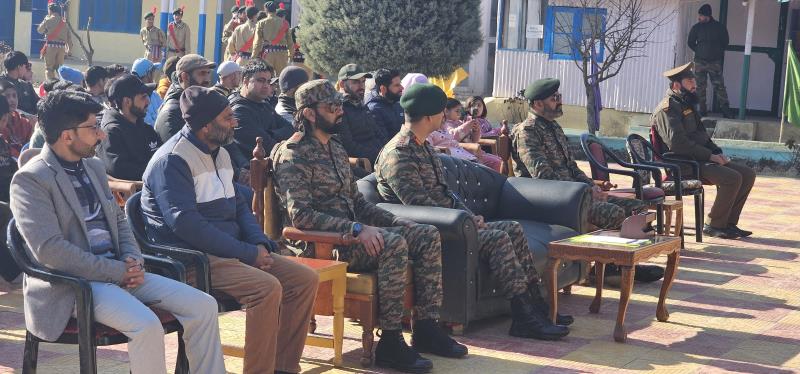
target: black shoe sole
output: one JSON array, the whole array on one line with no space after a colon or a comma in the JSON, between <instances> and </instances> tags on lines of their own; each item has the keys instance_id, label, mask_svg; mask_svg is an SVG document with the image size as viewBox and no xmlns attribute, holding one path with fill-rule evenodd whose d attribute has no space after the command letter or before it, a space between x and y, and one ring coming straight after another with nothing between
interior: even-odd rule
<instances>
[{"instance_id":1,"label":"black shoe sole","mask_svg":"<svg viewBox=\"0 0 800 374\"><path fill-rule=\"evenodd\" d=\"M713 232L709 231L703 230L703 234L707 236L712 237L723 239L727 239L731 240L740 238L740 236L731 234Z\"/></svg>"},{"instance_id":2,"label":"black shoe sole","mask_svg":"<svg viewBox=\"0 0 800 374\"><path fill-rule=\"evenodd\" d=\"M547 341L556 341L561 339L562 338L567 336L569 334L557 335L531 335L513 334L509 332L509 335L513 337L529 339L533 339Z\"/></svg>"},{"instance_id":3,"label":"black shoe sole","mask_svg":"<svg viewBox=\"0 0 800 374\"><path fill-rule=\"evenodd\" d=\"M402 372L416 374L421 374L428 373L432 370L432 366L424 368L405 368L396 366L396 364L392 362L383 361L375 359L375 365L379 367L387 368Z\"/></svg>"},{"instance_id":4,"label":"black shoe sole","mask_svg":"<svg viewBox=\"0 0 800 374\"><path fill-rule=\"evenodd\" d=\"M565 318L561 317L563 318L557 318L556 324L558 325L567 326L572 325L574 322L574 318Z\"/></svg>"}]
</instances>

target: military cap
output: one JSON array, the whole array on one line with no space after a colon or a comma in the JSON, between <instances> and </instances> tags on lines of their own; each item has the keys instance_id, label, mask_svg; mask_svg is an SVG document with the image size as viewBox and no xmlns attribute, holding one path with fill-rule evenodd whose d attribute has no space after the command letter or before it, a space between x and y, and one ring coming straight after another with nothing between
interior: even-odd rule
<instances>
[{"instance_id":1,"label":"military cap","mask_svg":"<svg viewBox=\"0 0 800 374\"><path fill-rule=\"evenodd\" d=\"M339 70L338 77L338 81L349 80L357 80L363 78L371 78L373 77L371 73L363 70L359 65L351 63L344 66Z\"/></svg>"},{"instance_id":2,"label":"military cap","mask_svg":"<svg viewBox=\"0 0 800 374\"><path fill-rule=\"evenodd\" d=\"M530 84L524 92L524 96L528 101L543 100L549 97L557 92L560 86L560 80L553 78L547 78L543 79L540 79Z\"/></svg>"},{"instance_id":3,"label":"military cap","mask_svg":"<svg viewBox=\"0 0 800 374\"><path fill-rule=\"evenodd\" d=\"M174 15L180 14L182 16L184 15L184 11L183 8L177 8L171 13Z\"/></svg>"},{"instance_id":4,"label":"military cap","mask_svg":"<svg viewBox=\"0 0 800 374\"><path fill-rule=\"evenodd\" d=\"M265 1L264 8L265 10L270 13L275 13L278 8L278 5L273 1L267 1L266 3Z\"/></svg>"},{"instance_id":5,"label":"military cap","mask_svg":"<svg viewBox=\"0 0 800 374\"><path fill-rule=\"evenodd\" d=\"M407 113L412 117L423 116L430 116L444 112L447 100L447 96L443 90L436 85L422 83L414 85L404 92L400 100L400 104Z\"/></svg>"},{"instance_id":6,"label":"military cap","mask_svg":"<svg viewBox=\"0 0 800 374\"><path fill-rule=\"evenodd\" d=\"M155 16L156 15L152 12L147 12L149 13L146 13L143 19L147 20L149 18L154 18Z\"/></svg>"},{"instance_id":7,"label":"military cap","mask_svg":"<svg viewBox=\"0 0 800 374\"><path fill-rule=\"evenodd\" d=\"M678 81L685 78L694 78L695 76L693 71L694 63L690 61L689 63L679 66L664 72L663 76L673 81Z\"/></svg>"},{"instance_id":8,"label":"military cap","mask_svg":"<svg viewBox=\"0 0 800 374\"><path fill-rule=\"evenodd\" d=\"M230 13L238 13L238 12L240 8L239 6L233 6L230 11Z\"/></svg>"},{"instance_id":9,"label":"military cap","mask_svg":"<svg viewBox=\"0 0 800 374\"><path fill-rule=\"evenodd\" d=\"M316 80L313 80L303 84L298 88L295 94L296 105L298 110L309 107L321 102L326 103L341 103L343 100L343 96L338 92L330 81L323 79Z\"/></svg>"}]
</instances>

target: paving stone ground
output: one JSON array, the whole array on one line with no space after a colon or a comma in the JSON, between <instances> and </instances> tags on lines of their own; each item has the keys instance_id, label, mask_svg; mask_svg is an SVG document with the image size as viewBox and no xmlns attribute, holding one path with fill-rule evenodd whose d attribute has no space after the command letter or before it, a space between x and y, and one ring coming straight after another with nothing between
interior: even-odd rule
<instances>
[{"instance_id":1,"label":"paving stone ground","mask_svg":"<svg viewBox=\"0 0 800 374\"><path fill-rule=\"evenodd\" d=\"M800 228L798 179L760 176L745 210L740 226L755 232L752 238L737 241L708 238L702 243L696 243L688 236L679 271L669 298L670 322L656 322L655 313L660 283L635 285L627 317L629 335L628 344L614 343L612 336L619 294L615 289L605 290L601 314L590 314L588 308L595 290L582 286L574 287L572 295L560 295L560 311L576 316L571 335L559 342L545 342L511 338L506 333L511 320L502 317L475 323L458 339L469 346L470 358L457 360L434 358L435 373L643 373L793 373L800 372L800 276ZM25 330L20 287L0 281L0 373L20 372ZM342 368L331 367L332 350L307 347L301 363L305 373L392 373L384 370L360 368L360 327L346 325L345 364ZM39 354L39 373L78 373L77 347L42 343ZM128 373L126 345L98 349L99 373ZM239 311L220 316L223 341L242 345L244 315ZM173 335L166 338L168 365L173 366L177 344ZM232 373L241 373L241 359L226 358L226 369ZM693 227L693 205L688 200L684 215L688 227ZM330 318L320 317L318 332L330 331ZM706 210L710 208L716 192L708 188ZM666 258L658 258L655 263L664 264ZM626 180L618 180L619 185L627 185Z\"/></svg>"}]
</instances>

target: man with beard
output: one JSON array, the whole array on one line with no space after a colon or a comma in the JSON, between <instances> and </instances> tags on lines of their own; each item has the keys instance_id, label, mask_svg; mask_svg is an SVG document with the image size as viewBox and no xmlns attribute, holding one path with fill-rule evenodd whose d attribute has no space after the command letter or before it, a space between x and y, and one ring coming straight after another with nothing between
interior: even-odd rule
<instances>
[{"instance_id":1,"label":"man with beard","mask_svg":"<svg viewBox=\"0 0 800 374\"><path fill-rule=\"evenodd\" d=\"M418 352L427 352L446 357L458 358L467 354L467 348L449 337L437 323L442 300L441 265L441 239L435 227L421 224L396 216L368 202L359 192L348 164L348 157L337 136L342 116L342 97L328 80L315 80L303 84L295 94L297 103L296 126L302 130L274 148L271 155L275 168L275 186L287 225L301 229L331 231L355 237L360 244L338 248L339 260L347 262L349 271L369 271L378 273L379 319L382 334L375 351L376 364L401 371L418 373L429 372L433 362L420 356ZM401 328L406 268L411 265L415 287L415 308L412 339L413 350L405 343ZM314 248L300 242L304 256L313 256Z\"/></svg>"},{"instance_id":2,"label":"man with beard","mask_svg":"<svg viewBox=\"0 0 800 374\"><path fill-rule=\"evenodd\" d=\"M292 123L294 115L297 111L295 99L295 93L298 87L309 80L309 74L302 68L295 66L288 66L280 72L279 82L280 94L278 97L278 103L275 108L276 112L284 118L287 122Z\"/></svg>"},{"instance_id":3,"label":"man with beard","mask_svg":"<svg viewBox=\"0 0 800 374\"><path fill-rule=\"evenodd\" d=\"M211 87L211 74L216 64L207 60L202 56L195 54L190 54L180 58L176 65L176 70L175 74L177 81L173 82L166 94L155 122L154 128L161 138L162 142L165 142L179 131L185 123L182 117L179 100L184 90L191 86L196 86Z\"/></svg>"},{"instance_id":4,"label":"man with beard","mask_svg":"<svg viewBox=\"0 0 800 374\"><path fill-rule=\"evenodd\" d=\"M11 186L11 209L17 221L17 227L38 264L54 271L82 278L91 288L91 299L95 320L127 335L131 373L164 373L166 364L163 327L157 316L147 305L154 305L175 315L183 326L189 367L191 373L220 373L225 371L220 341L216 302L214 298L186 284L144 271L142 255L123 213L111 195L103 162L93 158L96 146L106 137L96 121L96 113L103 109L87 93L67 90L51 92L39 105L40 124L47 141L39 156L26 163L14 176ZM54 341L62 334L75 310L75 294L67 284L26 277L23 286L26 328L42 340Z\"/></svg>"},{"instance_id":5,"label":"man with beard","mask_svg":"<svg viewBox=\"0 0 800 374\"><path fill-rule=\"evenodd\" d=\"M679 156L699 162L701 178L717 186L718 192L711 210L708 215L709 223L704 225L704 234L714 237L730 239L750 236L752 232L740 229L738 225L740 215L755 180L755 172L749 167L731 161L713 141L707 132L699 114L695 109L698 99L696 95L697 85L693 71L693 62L664 72L664 76L670 80L670 87L665 98L658 106L652 116L652 122L659 138L667 148L661 152L672 152ZM690 175L690 169L682 170L682 175Z\"/></svg>"},{"instance_id":6,"label":"man with beard","mask_svg":"<svg viewBox=\"0 0 800 374\"><path fill-rule=\"evenodd\" d=\"M609 182L598 185L580 169L569 149L569 144L566 136L556 119L563 115L561 95L558 91L560 84L560 80L548 78L539 80L529 85L523 93L529 104L529 111L527 119L514 127L511 133L511 148L514 167L514 174L518 177L523 177L586 183L591 188L592 200L588 214L588 220L592 225L605 229L619 229L626 217L647 210L647 205L640 200L619 198L608 195L604 190L610 188ZM663 269L653 266L640 266L636 270L636 280L645 281L654 281L663 277ZM610 283L618 283L620 272L618 268L607 267L605 274Z\"/></svg>"},{"instance_id":7,"label":"man with beard","mask_svg":"<svg viewBox=\"0 0 800 374\"><path fill-rule=\"evenodd\" d=\"M473 220L478 231L478 246L481 260L489 264L491 274L497 281L500 290L510 302L512 313L512 322L509 332L510 336L548 340L556 340L570 333L566 326L553 326L547 315L548 308L540 293L538 276L534 266L534 260L522 227L517 221L484 222L483 216L474 215L448 186L443 166L435 150L425 139L442 125L447 97L443 90L433 84L417 83L408 89L401 100L405 113L406 122L398 134L382 149L375 167L379 193L386 201L418 206L432 206L464 210ZM557 324L569 325L573 322L573 317L558 315Z\"/></svg>"},{"instance_id":8,"label":"man with beard","mask_svg":"<svg viewBox=\"0 0 800 374\"><path fill-rule=\"evenodd\" d=\"M248 202L233 181L234 172L228 152L222 146L232 142L237 121L225 98L211 89L195 86L185 90L179 101L186 125L156 152L146 170L141 198L148 237L158 243L196 249L208 254L212 284L215 290L234 298L246 308L244 355L244 373L299 373L299 362L305 341L319 278L314 270L276 254L277 244L267 238L256 221Z\"/></svg>"},{"instance_id":9,"label":"man with beard","mask_svg":"<svg viewBox=\"0 0 800 374\"><path fill-rule=\"evenodd\" d=\"M376 160L379 152L388 139L385 134L382 127L377 125L375 119L363 103L365 88L365 80L373 77L370 73L363 71L357 64L347 64L339 70L337 86L340 93L344 93L343 115L339 133L339 138L349 157L366 158L373 164ZM368 175L367 171L357 166L354 171L358 178Z\"/></svg>"},{"instance_id":10,"label":"man with beard","mask_svg":"<svg viewBox=\"0 0 800 374\"><path fill-rule=\"evenodd\" d=\"M104 111L101 126L107 136L102 141L98 151L98 156L105 164L107 173L113 177L121 179L137 181L141 180L145 169L150 159L161 144L161 140L153 128L144 122L144 120L154 87L148 86L131 73L116 79L110 83L108 94L112 107Z\"/></svg>"},{"instance_id":11,"label":"man with beard","mask_svg":"<svg viewBox=\"0 0 800 374\"><path fill-rule=\"evenodd\" d=\"M368 99L366 104L370 112L374 117L377 123L382 129L385 134L387 140L397 134L405 121L404 116L404 112L399 102L403 89L399 72L395 70L383 69L378 69L374 75L375 86Z\"/></svg>"},{"instance_id":12,"label":"man with beard","mask_svg":"<svg viewBox=\"0 0 800 374\"><path fill-rule=\"evenodd\" d=\"M244 68L242 74L242 82L239 92L234 92L229 98L230 105L238 124L235 130L234 143L225 148L230 152L233 163L237 170L249 169L249 161L256 144L256 137L262 137L265 150L269 153L275 144L290 137L294 132L292 125L275 112L274 107L266 100L274 94L271 82L274 72L270 66L258 59L252 59Z\"/></svg>"}]
</instances>

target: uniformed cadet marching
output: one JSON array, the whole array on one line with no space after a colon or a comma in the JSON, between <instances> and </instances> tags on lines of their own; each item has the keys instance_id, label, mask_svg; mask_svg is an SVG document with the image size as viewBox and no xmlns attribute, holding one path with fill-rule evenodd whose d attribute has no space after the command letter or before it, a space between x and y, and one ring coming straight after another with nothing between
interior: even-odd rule
<instances>
[{"instance_id":1,"label":"uniformed cadet marching","mask_svg":"<svg viewBox=\"0 0 800 374\"><path fill-rule=\"evenodd\" d=\"M60 66L63 65L66 54L70 51L72 45L71 36L66 22L63 18L61 9L59 5L51 2L48 6L48 14L36 30L41 34L46 36L46 40L40 52L45 61L46 75L47 79L59 78L57 71Z\"/></svg>"},{"instance_id":2,"label":"uniformed cadet marching","mask_svg":"<svg viewBox=\"0 0 800 374\"><path fill-rule=\"evenodd\" d=\"M268 13L267 18L258 21L253 46L253 54L261 58L275 69L276 72L280 72L288 65L288 61L291 56L290 48L293 44L291 40L290 26L288 22L282 18L276 15L277 6L273 1L269 1L264 5Z\"/></svg>"},{"instance_id":3,"label":"uniformed cadet marching","mask_svg":"<svg viewBox=\"0 0 800 374\"><path fill-rule=\"evenodd\" d=\"M237 27L228 42L226 49L226 59L234 61L243 66L249 61L252 55L252 50L256 29L256 19L258 12L257 8L253 7L246 7L247 22Z\"/></svg>"},{"instance_id":4,"label":"uniformed cadet marching","mask_svg":"<svg viewBox=\"0 0 800 374\"><path fill-rule=\"evenodd\" d=\"M555 340L567 335L570 331L567 327L553 325L546 314L548 308L540 294L538 278L529 246L521 225L513 221L484 222L482 216L474 215L448 186L442 164L432 146L425 139L442 124L447 96L439 87L429 84L416 84L405 92L399 103L404 108L406 122L398 133L385 145L377 159L375 167L379 192L386 201L408 205L431 206L460 209L469 213L478 229L479 251L481 259L489 264L492 276L498 280L502 292L511 301L512 321L509 334L517 337ZM560 316L558 324L570 324L574 320L569 316Z\"/></svg>"},{"instance_id":5,"label":"uniformed cadet marching","mask_svg":"<svg viewBox=\"0 0 800 374\"><path fill-rule=\"evenodd\" d=\"M697 86L692 62L665 72L664 76L670 80L670 86L665 97L652 115L652 122L660 139L666 147L662 152L672 152L677 155L700 162L700 177L717 186L717 195L708 217L710 222L704 225L704 234L715 237L726 238L748 237L752 232L740 229L738 223L743 208L755 181L755 172L749 167L731 161L713 141L707 132L695 107L698 100L696 93ZM687 175L691 170L683 170L682 175Z\"/></svg>"},{"instance_id":6,"label":"uniformed cadet marching","mask_svg":"<svg viewBox=\"0 0 800 374\"><path fill-rule=\"evenodd\" d=\"M191 31L189 27L182 19L184 12L183 7L173 10L174 22L170 22L168 26L166 38L167 38L167 58L174 56L182 57L191 52Z\"/></svg>"},{"instance_id":7,"label":"uniformed cadet marching","mask_svg":"<svg viewBox=\"0 0 800 374\"><path fill-rule=\"evenodd\" d=\"M382 333L375 352L376 364L408 372L426 372L432 368L431 361L420 356L417 352L428 352L447 357L461 357L467 354L467 348L449 337L438 325L439 311L442 302L441 257L441 239L435 227L416 223L394 215L365 200L357 188L349 166L347 154L335 135L342 117L342 97L328 80L315 80L303 84L295 94L297 109L294 125L301 130L274 148L271 156L275 165L275 186L287 225L303 229L331 231L353 236L361 243L348 247L338 248L339 260L347 262L349 271L374 271L378 273L379 321ZM415 289L414 317L412 341L413 349L407 345L401 333L406 265L412 266ZM313 255L313 247L305 246L305 255Z\"/></svg>"},{"instance_id":8,"label":"uniformed cadet marching","mask_svg":"<svg viewBox=\"0 0 800 374\"><path fill-rule=\"evenodd\" d=\"M230 38L234 31L237 27L245 22L244 15L246 7L241 7L237 5L232 7L231 12L232 17L224 27L221 41L222 43L223 50L227 49L228 42ZM227 50L225 59L228 60Z\"/></svg>"},{"instance_id":9,"label":"uniformed cadet marching","mask_svg":"<svg viewBox=\"0 0 800 374\"><path fill-rule=\"evenodd\" d=\"M618 229L626 217L645 210L647 206L642 201L635 199L627 199L609 196L603 191L603 187L599 186L579 168L569 149L567 138L561 126L554 120L564 114L561 107L561 94L557 92L561 82L556 79L542 79L531 84L524 92L530 106L527 120L514 127L511 133L514 174L519 177L526 177L587 183L592 189L592 202L589 212L589 223L604 229Z\"/></svg>"},{"instance_id":10,"label":"uniformed cadet marching","mask_svg":"<svg viewBox=\"0 0 800 374\"><path fill-rule=\"evenodd\" d=\"M140 30L140 36L145 48L144 57L149 60L155 63L160 63L164 55L163 52L167 45L167 41L166 36L163 31L154 25L154 19L156 12L155 7L152 11L147 13L144 18L147 25Z\"/></svg>"},{"instance_id":11,"label":"uniformed cadet marching","mask_svg":"<svg viewBox=\"0 0 800 374\"><path fill-rule=\"evenodd\" d=\"M592 190L592 199L588 213L588 220L592 225L605 229L619 229L625 218L633 214L639 213L647 210L647 205L638 199L627 199L609 196L603 191L611 188L610 183L606 182L598 185L579 168L569 148L568 140L561 127L554 119L563 115L561 97L559 91L560 81L556 79L541 79L529 85L524 94L529 103L529 112L527 120L516 125L511 132L511 146L514 174L519 177L525 177L586 183ZM635 277L637 281L650 282L663 278L663 268L650 265L636 265ZM621 273L619 267L608 265L604 273L606 284L619 284Z\"/></svg>"}]
</instances>

